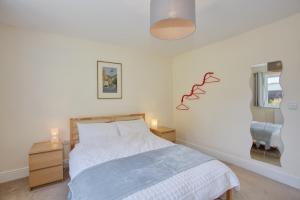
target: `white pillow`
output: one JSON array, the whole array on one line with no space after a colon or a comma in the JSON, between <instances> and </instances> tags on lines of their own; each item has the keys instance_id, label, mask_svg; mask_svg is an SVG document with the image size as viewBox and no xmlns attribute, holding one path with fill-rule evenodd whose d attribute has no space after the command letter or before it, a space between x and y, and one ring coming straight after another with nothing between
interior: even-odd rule
<instances>
[{"instance_id":1,"label":"white pillow","mask_svg":"<svg viewBox=\"0 0 300 200\"><path fill-rule=\"evenodd\" d=\"M120 137L119 134L118 129L116 125L112 123L79 123L77 124L79 135L79 141L81 144L85 144L98 143L104 142L111 139L115 137Z\"/></svg>"},{"instance_id":2,"label":"white pillow","mask_svg":"<svg viewBox=\"0 0 300 200\"><path fill-rule=\"evenodd\" d=\"M121 121L113 122L117 125L120 135L123 136L128 136L136 134L145 134L149 133L149 129L147 125L144 120L140 119L138 120L125 121Z\"/></svg>"}]
</instances>

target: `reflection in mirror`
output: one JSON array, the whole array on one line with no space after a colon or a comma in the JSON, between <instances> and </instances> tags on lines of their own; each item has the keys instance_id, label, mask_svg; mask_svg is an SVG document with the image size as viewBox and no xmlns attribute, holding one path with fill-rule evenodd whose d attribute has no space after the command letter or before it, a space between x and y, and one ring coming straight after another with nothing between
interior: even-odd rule
<instances>
[{"instance_id":1,"label":"reflection in mirror","mask_svg":"<svg viewBox=\"0 0 300 200\"><path fill-rule=\"evenodd\" d=\"M277 61L275 62L266 63L252 66L251 84L251 88L253 92L253 98L251 104L252 120L250 130L253 142L250 153L252 158L261 161L280 166L280 158L283 152L283 143L281 139L281 130L283 123L283 117L280 109L280 105L283 95L280 83L280 77L282 70L282 61Z\"/></svg>"}]
</instances>

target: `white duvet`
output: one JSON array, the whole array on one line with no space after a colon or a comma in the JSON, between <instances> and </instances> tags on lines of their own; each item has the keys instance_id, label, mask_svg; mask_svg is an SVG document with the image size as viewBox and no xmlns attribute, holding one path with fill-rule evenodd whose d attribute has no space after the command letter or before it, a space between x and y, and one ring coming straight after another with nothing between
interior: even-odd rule
<instances>
[{"instance_id":1,"label":"white duvet","mask_svg":"<svg viewBox=\"0 0 300 200\"><path fill-rule=\"evenodd\" d=\"M195 200L193 199L205 200L216 199L229 189L232 188L239 189L239 181L233 172L224 164L217 160L213 160L178 174L157 184L135 193L126 198L126 200L161 200L182 199ZM70 171L69 171L71 179L72 179L81 172L86 169L97 164L102 163L107 161L140 153L173 145L175 145L150 133L148 134L134 134L130 136L122 136L109 138L109 141L93 143L84 145L79 143L75 147L70 153L69 165Z\"/></svg>"}]
</instances>

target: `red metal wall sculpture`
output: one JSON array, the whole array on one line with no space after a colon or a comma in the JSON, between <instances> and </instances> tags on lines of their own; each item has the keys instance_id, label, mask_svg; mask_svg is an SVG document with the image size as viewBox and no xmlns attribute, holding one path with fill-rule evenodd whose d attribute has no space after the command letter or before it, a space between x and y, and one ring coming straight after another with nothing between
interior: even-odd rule
<instances>
[{"instance_id":1,"label":"red metal wall sculpture","mask_svg":"<svg viewBox=\"0 0 300 200\"><path fill-rule=\"evenodd\" d=\"M175 108L178 110L189 110L189 108L188 106L184 104L184 100L196 100L200 98L199 96L202 94L205 94L206 92L205 90L201 89L202 86L208 83L220 82L220 80L218 77L214 76L214 73L212 72L207 72L204 76L202 82L199 84L194 84L191 89L191 90L188 94L184 94L181 98L181 103Z\"/></svg>"}]
</instances>

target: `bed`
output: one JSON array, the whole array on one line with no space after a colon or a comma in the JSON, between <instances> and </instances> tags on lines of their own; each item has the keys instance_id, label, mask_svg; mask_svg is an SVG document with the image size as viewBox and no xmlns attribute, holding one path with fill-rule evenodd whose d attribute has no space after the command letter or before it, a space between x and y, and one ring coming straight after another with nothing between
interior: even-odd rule
<instances>
[{"instance_id":1,"label":"bed","mask_svg":"<svg viewBox=\"0 0 300 200\"><path fill-rule=\"evenodd\" d=\"M70 192L68 197L70 200L97 199L123 199L127 200L174 199L202 199L200 200L216 199L226 193L226 199L231 200L233 189L239 190L239 181L235 174L223 163L199 152L194 155L195 151L160 138L151 133L149 129L141 131L137 131L133 135L129 130L127 135L121 134L117 136L106 136L106 140L88 143L79 142L78 124L85 123L118 123L120 124L129 122L138 121L145 118L145 114L133 114L126 115L99 117L94 117L74 118L70 120L70 135L71 151L69 157L69 171L71 180L69 184ZM140 166L141 162L135 159L144 159L146 163L150 159L155 159L162 156L164 160L158 160L158 165L154 165L161 167L171 166L176 160L175 166L180 166L182 160L186 159L182 168L170 175L165 175L175 170L160 170L160 168L146 167L146 171L143 171L134 176L137 182L141 184L131 186L131 169L126 167L133 167ZM202 156L198 161L204 158L203 163L195 165L189 168L185 168L191 159L186 155L179 159L182 148L184 153L186 151L191 151L190 156ZM165 179L149 178L145 179L151 172L158 173ZM171 156L171 162L167 162L168 155L163 152L170 152L177 157L175 158ZM122 176L115 171L126 171ZM107 196L99 197L103 192ZM134 172L141 172L138 167ZM95 171L97 168L101 168L101 171ZM113 180L120 180L121 184L117 181L113 182ZM129 129L124 125L125 130Z\"/></svg>"},{"instance_id":2,"label":"bed","mask_svg":"<svg viewBox=\"0 0 300 200\"><path fill-rule=\"evenodd\" d=\"M282 155L283 151L283 141L282 143L280 132L281 134L282 125L280 124L276 124L264 122L252 121L250 130L253 141L256 145L258 148L261 144L265 145L265 149L267 150L271 147L277 148Z\"/></svg>"}]
</instances>

